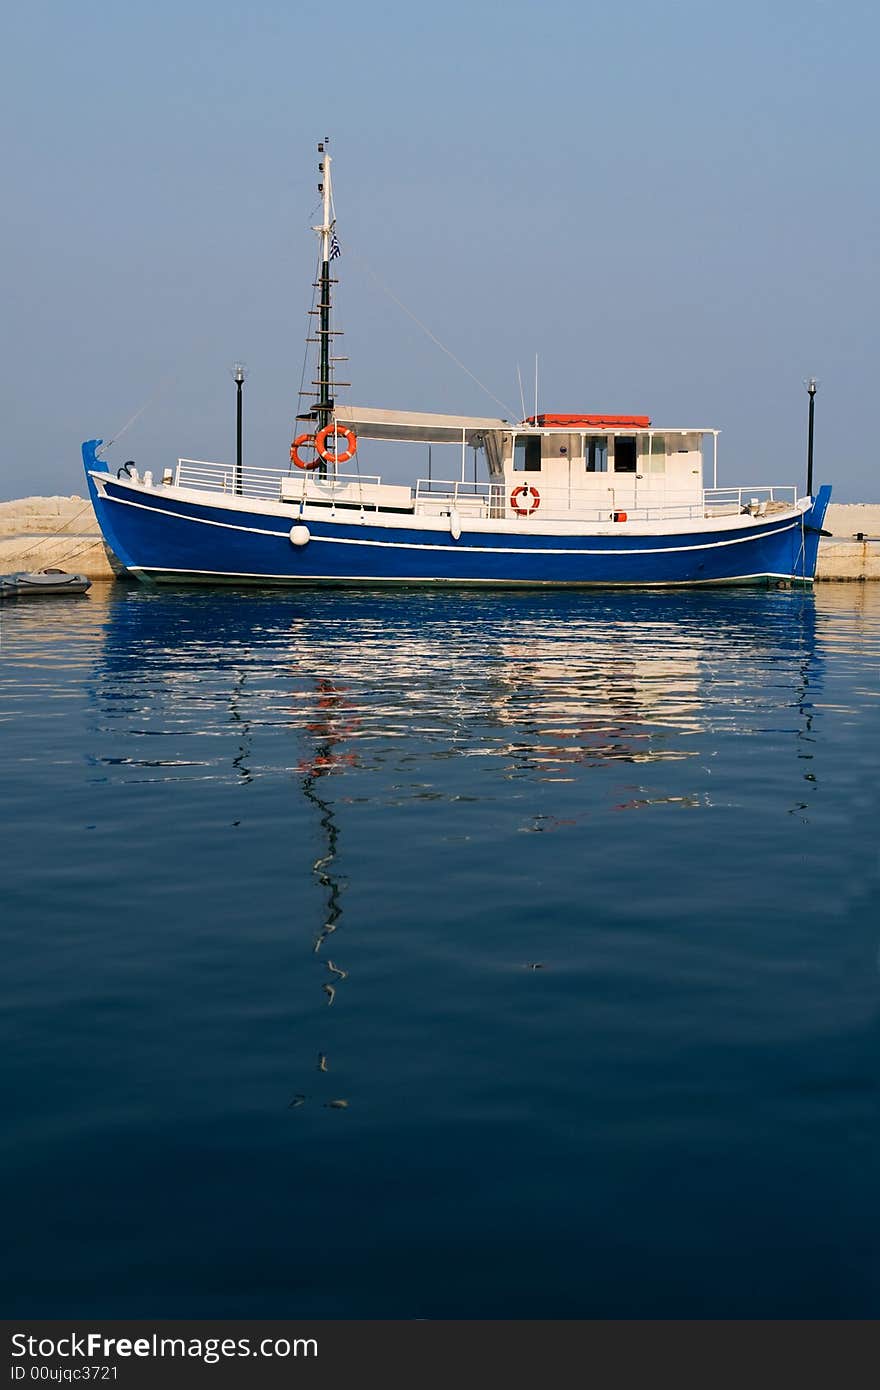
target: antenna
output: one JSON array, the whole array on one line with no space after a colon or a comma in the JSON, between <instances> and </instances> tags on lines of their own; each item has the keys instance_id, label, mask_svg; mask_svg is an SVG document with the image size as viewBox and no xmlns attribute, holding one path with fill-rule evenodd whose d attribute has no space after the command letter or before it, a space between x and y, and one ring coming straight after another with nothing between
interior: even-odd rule
<instances>
[{"instance_id":1,"label":"antenna","mask_svg":"<svg viewBox=\"0 0 880 1390\"><path fill-rule=\"evenodd\" d=\"M534 411L535 417L535 423L537 426L538 420L538 354L536 351L535 358L535 384L534 388L535 396L535 407Z\"/></svg>"},{"instance_id":2,"label":"antenna","mask_svg":"<svg viewBox=\"0 0 880 1390\"><path fill-rule=\"evenodd\" d=\"M524 422L526 418L526 409L525 405L522 378L519 363L516 368L520 394L522 414L521 418Z\"/></svg>"}]
</instances>

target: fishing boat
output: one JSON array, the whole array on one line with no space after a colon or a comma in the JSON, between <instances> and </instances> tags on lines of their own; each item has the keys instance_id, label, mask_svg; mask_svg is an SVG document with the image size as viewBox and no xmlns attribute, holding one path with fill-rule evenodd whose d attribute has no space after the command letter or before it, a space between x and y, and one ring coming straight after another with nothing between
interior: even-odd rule
<instances>
[{"instance_id":1,"label":"fishing boat","mask_svg":"<svg viewBox=\"0 0 880 1390\"><path fill-rule=\"evenodd\" d=\"M88 486L104 539L129 573L146 583L182 582L274 585L407 584L570 586L804 585L812 583L830 486L804 497L793 485L717 486L718 430L704 427L660 427L647 414L611 415L591 410L524 413L520 421L351 406L337 401L336 365L331 266L340 253L332 191L331 158L326 142L319 147L322 206L313 336L317 361L313 397L301 404L288 459L281 467L242 465L240 449L235 464L178 458L176 466L141 473L133 461L112 469L100 438L81 445ZM406 486L361 470L364 442L370 450L407 442L430 460L432 446L451 446L455 476L444 479L431 469Z\"/></svg>"}]
</instances>

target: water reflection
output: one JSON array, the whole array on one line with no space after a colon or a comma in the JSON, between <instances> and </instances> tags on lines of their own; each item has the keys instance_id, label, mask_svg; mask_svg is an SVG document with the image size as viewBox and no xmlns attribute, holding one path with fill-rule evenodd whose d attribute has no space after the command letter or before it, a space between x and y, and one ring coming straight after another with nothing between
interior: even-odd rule
<instances>
[{"instance_id":1,"label":"water reflection","mask_svg":"<svg viewBox=\"0 0 880 1390\"><path fill-rule=\"evenodd\" d=\"M336 861L339 853L339 829L333 804L319 792L320 781L334 771L355 765L354 755L341 746L346 736L355 730L357 722L346 713L346 691L323 677L316 684L317 716L306 724L306 730L315 740L312 755L299 761L297 771L301 774L303 793L316 812L322 838L324 852L312 863L312 872L319 886L325 904L322 923L314 940L313 953L316 957L327 940L336 932L342 915L341 884ZM348 972L338 967L333 960L326 958L323 965L331 978L320 985L328 1007L336 1000L337 982L347 978ZM324 1075L329 1071L328 1054L320 1050L317 1055L317 1070ZM324 1103L334 1109L347 1108L347 1100L337 1099Z\"/></svg>"},{"instance_id":2,"label":"water reflection","mask_svg":"<svg viewBox=\"0 0 880 1390\"><path fill-rule=\"evenodd\" d=\"M21 1060L7 1185L16 1191L16 1298L66 1307L73 1291L89 1317L111 1281L121 1317L155 1306L198 1317L192 1290L226 1298L221 1312L279 1316L292 1301L316 1317L547 1313L629 1316L779 1314L778 1289L794 1289L782 1313L869 1312L870 1255L829 1272L828 1250L861 1250L871 1194L876 1017L876 754L880 587L794 595L583 596L164 593L120 586L67 609L4 613L0 668L7 739L7 1051ZM33 1232L54 1231L52 1283ZM668 1251L685 1251L663 1303Z\"/></svg>"},{"instance_id":3,"label":"water reflection","mask_svg":"<svg viewBox=\"0 0 880 1390\"><path fill-rule=\"evenodd\" d=\"M748 724L762 708L777 710L781 687L795 716L792 732L808 743L818 667L815 602L810 594L500 595L187 593L120 589L107 596L96 692L101 736L199 741L200 757L162 757L157 748L139 760L96 746L98 762L146 769L199 768L226 776L229 724L236 724L235 774L244 779L297 770L313 795L324 778L381 762L404 762L413 739L440 756L501 757L511 776L560 775L607 761L641 763L693 757L699 734ZM265 732L285 730L289 740L270 742Z\"/></svg>"},{"instance_id":4,"label":"water reflection","mask_svg":"<svg viewBox=\"0 0 880 1390\"><path fill-rule=\"evenodd\" d=\"M813 595L759 593L570 595L157 591L116 587L102 603L103 635L94 669L93 762L99 775L141 781L210 779L252 785L270 777L292 780L309 807L319 850L310 867L321 907L308 932L319 1021L297 1066L290 1108L300 1111L318 1100L307 1079L319 1073L323 1105L342 1110L346 1098L327 1094L340 1058L334 1042L350 981L343 927L345 813L358 800L372 809L436 799L506 804L526 792L520 829L528 833L570 833L592 814L647 813L658 807L697 814L713 805L711 765L721 739L771 736L808 764L812 758L814 703L823 680ZM663 781L668 764L692 764L694 772ZM805 792L790 812L807 817L810 798ZM562 803L565 784L575 784L580 800ZM628 766L643 780L628 785L618 775Z\"/></svg>"},{"instance_id":5,"label":"water reflection","mask_svg":"<svg viewBox=\"0 0 880 1390\"><path fill-rule=\"evenodd\" d=\"M239 774L243 782L247 783L252 780L252 772L248 765L250 752L250 729L249 722L243 709L243 688L247 677L245 672L235 670L230 697L230 720L240 726L240 741L236 755L232 758L232 764Z\"/></svg>"}]
</instances>

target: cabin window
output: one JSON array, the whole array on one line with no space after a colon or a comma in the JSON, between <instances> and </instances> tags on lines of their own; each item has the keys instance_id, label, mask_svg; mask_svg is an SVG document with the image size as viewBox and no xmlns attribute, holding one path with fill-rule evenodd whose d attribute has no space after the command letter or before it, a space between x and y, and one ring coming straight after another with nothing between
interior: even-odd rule
<instances>
[{"instance_id":1,"label":"cabin window","mask_svg":"<svg viewBox=\"0 0 880 1390\"><path fill-rule=\"evenodd\" d=\"M635 436L616 436L614 448L614 473L635 473L637 469L637 444Z\"/></svg>"},{"instance_id":2,"label":"cabin window","mask_svg":"<svg viewBox=\"0 0 880 1390\"><path fill-rule=\"evenodd\" d=\"M602 473L607 472L608 466L608 448L607 437L593 437L585 439L585 463L586 471Z\"/></svg>"},{"instance_id":3,"label":"cabin window","mask_svg":"<svg viewBox=\"0 0 880 1390\"><path fill-rule=\"evenodd\" d=\"M568 459L579 456L580 446L580 439L578 435L562 434L551 434L542 437L541 452L542 459L546 461L556 461L560 459Z\"/></svg>"},{"instance_id":4,"label":"cabin window","mask_svg":"<svg viewBox=\"0 0 880 1390\"><path fill-rule=\"evenodd\" d=\"M650 474L664 473L666 466L666 441L664 436L656 436L650 437L643 437L642 444L641 471Z\"/></svg>"},{"instance_id":5,"label":"cabin window","mask_svg":"<svg viewBox=\"0 0 880 1390\"><path fill-rule=\"evenodd\" d=\"M541 436L537 435L517 436L515 440L513 471L524 472L536 472L541 470Z\"/></svg>"}]
</instances>

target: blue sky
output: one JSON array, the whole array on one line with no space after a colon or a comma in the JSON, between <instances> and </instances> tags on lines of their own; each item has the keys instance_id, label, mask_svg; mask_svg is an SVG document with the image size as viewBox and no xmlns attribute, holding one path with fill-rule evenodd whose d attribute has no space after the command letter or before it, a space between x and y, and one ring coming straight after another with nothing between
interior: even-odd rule
<instances>
[{"instance_id":1,"label":"blue sky","mask_svg":"<svg viewBox=\"0 0 880 1390\"><path fill-rule=\"evenodd\" d=\"M860 0L748 0L721 6L687 0L547 3L335 4L157 0L149 6L31 0L6 19L0 71L6 140L2 158L7 214L0 236L4 287L2 387L4 434L0 496L82 492L79 441L114 434L149 401L109 457L159 471L180 456L222 459L234 454L234 359L247 362L245 449L250 462L283 467L291 437L315 258L316 140L331 135L340 244L338 307L352 403L494 415L501 408L439 350L377 285L370 269L517 415L517 363L528 384L539 353L542 409L648 412L657 424L718 426L721 483L802 482L806 449L807 375L817 375L816 480L833 482L837 500L880 500L873 417L878 351L878 8Z\"/></svg>"}]
</instances>

